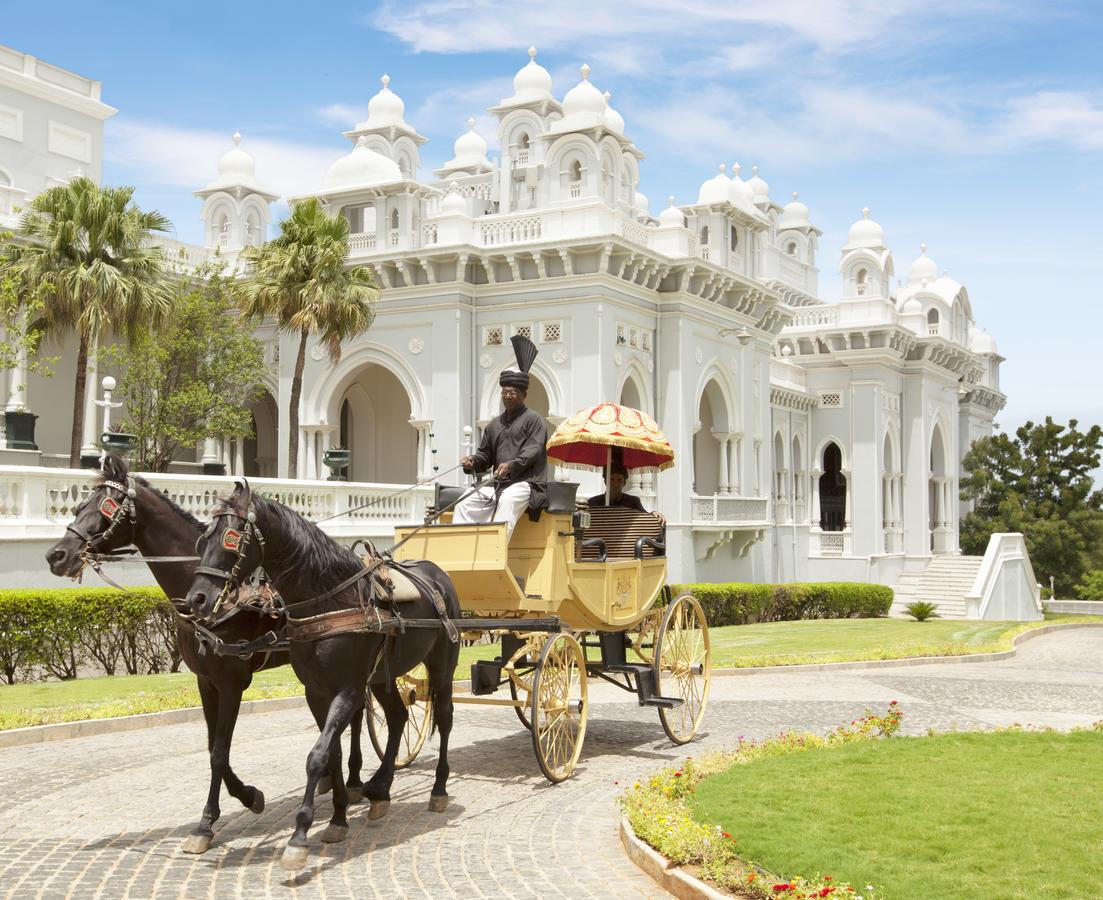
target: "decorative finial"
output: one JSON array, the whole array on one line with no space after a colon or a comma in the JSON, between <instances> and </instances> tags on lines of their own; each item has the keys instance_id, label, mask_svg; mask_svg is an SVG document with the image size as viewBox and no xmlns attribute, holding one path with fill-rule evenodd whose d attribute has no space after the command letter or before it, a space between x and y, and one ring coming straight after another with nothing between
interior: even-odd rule
<instances>
[{"instance_id":1,"label":"decorative finial","mask_svg":"<svg viewBox=\"0 0 1103 900\"><path fill-rule=\"evenodd\" d=\"M719 166L719 171L720 175L724 175L726 172L726 165L722 163Z\"/></svg>"},{"instance_id":2,"label":"decorative finial","mask_svg":"<svg viewBox=\"0 0 1103 900\"><path fill-rule=\"evenodd\" d=\"M753 176L757 176L759 169L758 165L752 165L752 174Z\"/></svg>"},{"instance_id":3,"label":"decorative finial","mask_svg":"<svg viewBox=\"0 0 1103 900\"><path fill-rule=\"evenodd\" d=\"M588 80L591 69L590 69L589 65L584 63L580 68L580 72L582 76L583 80Z\"/></svg>"},{"instance_id":4,"label":"decorative finial","mask_svg":"<svg viewBox=\"0 0 1103 900\"><path fill-rule=\"evenodd\" d=\"M537 48L534 46L530 46L527 51L530 58L530 60L534 61L537 54Z\"/></svg>"},{"instance_id":5,"label":"decorative finial","mask_svg":"<svg viewBox=\"0 0 1103 900\"><path fill-rule=\"evenodd\" d=\"M612 95L610 91L606 90L603 95L603 96L607 103L608 104L611 99Z\"/></svg>"},{"instance_id":6,"label":"decorative finial","mask_svg":"<svg viewBox=\"0 0 1103 900\"><path fill-rule=\"evenodd\" d=\"M239 145L241 141L242 137L239 131L235 131L232 137L233 141L235 145Z\"/></svg>"},{"instance_id":7,"label":"decorative finial","mask_svg":"<svg viewBox=\"0 0 1103 900\"><path fill-rule=\"evenodd\" d=\"M384 89L385 90L389 89L390 77L388 74L384 74L380 79Z\"/></svg>"},{"instance_id":8,"label":"decorative finial","mask_svg":"<svg viewBox=\"0 0 1103 900\"><path fill-rule=\"evenodd\" d=\"M741 166L739 162L734 162L732 166L733 179L738 177L741 171Z\"/></svg>"},{"instance_id":9,"label":"decorative finial","mask_svg":"<svg viewBox=\"0 0 1103 900\"><path fill-rule=\"evenodd\" d=\"M668 198L669 206L674 208L675 204L675 195L669 195Z\"/></svg>"},{"instance_id":10,"label":"decorative finial","mask_svg":"<svg viewBox=\"0 0 1103 900\"><path fill-rule=\"evenodd\" d=\"M798 197L798 192L794 191L792 193L792 199L793 201L797 201Z\"/></svg>"},{"instance_id":11,"label":"decorative finial","mask_svg":"<svg viewBox=\"0 0 1103 900\"><path fill-rule=\"evenodd\" d=\"M925 242L920 244L921 253L922 255L926 255L927 247L926 243Z\"/></svg>"},{"instance_id":12,"label":"decorative finial","mask_svg":"<svg viewBox=\"0 0 1103 900\"><path fill-rule=\"evenodd\" d=\"M467 121L468 126L470 131L475 131L476 121L475 117L470 117Z\"/></svg>"},{"instance_id":13,"label":"decorative finial","mask_svg":"<svg viewBox=\"0 0 1103 900\"><path fill-rule=\"evenodd\" d=\"M862 212L863 218L868 219L870 215L871 209L867 206L862 208Z\"/></svg>"}]
</instances>

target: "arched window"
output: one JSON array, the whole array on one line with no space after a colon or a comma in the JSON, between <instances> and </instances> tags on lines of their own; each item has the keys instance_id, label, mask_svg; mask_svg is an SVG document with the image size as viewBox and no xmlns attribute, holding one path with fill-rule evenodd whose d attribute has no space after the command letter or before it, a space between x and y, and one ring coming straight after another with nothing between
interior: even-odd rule
<instances>
[{"instance_id":1,"label":"arched window","mask_svg":"<svg viewBox=\"0 0 1103 900\"><path fill-rule=\"evenodd\" d=\"M730 250L736 250L738 246L738 231L733 225L730 229Z\"/></svg>"},{"instance_id":2,"label":"arched window","mask_svg":"<svg viewBox=\"0 0 1103 900\"><path fill-rule=\"evenodd\" d=\"M393 209L391 213L390 218L390 225L391 229L399 229L399 213L397 209Z\"/></svg>"},{"instance_id":3,"label":"arched window","mask_svg":"<svg viewBox=\"0 0 1103 900\"><path fill-rule=\"evenodd\" d=\"M250 211L246 217L245 228L245 246L256 246L264 242L264 237L262 233L259 219L255 211Z\"/></svg>"},{"instance_id":4,"label":"arched window","mask_svg":"<svg viewBox=\"0 0 1103 900\"><path fill-rule=\"evenodd\" d=\"M819 479L820 513L820 526L823 531L843 531L846 523L846 478L841 469L841 449L832 441L823 451L823 473Z\"/></svg>"},{"instance_id":5,"label":"arched window","mask_svg":"<svg viewBox=\"0 0 1103 900\"><path fill-rule=\"evenodd\" d=\"M787 244L786 251L787 255L792 256L796 256L797 252L797 243L792 241Z\"/></svg>"},{"instance_id":6,"label":"arched window","mask_svg":"<svg viewBox=\"0 0 1103 900\"><path fill-rule=\"evenodd\" d=\"M518 142L518 146L523 150L528 150L530 147L530 140L529 136L527 132L523 132L520 136Z\"/></svg>"},{"instance_id":7,"label":"arched window","mask_svg":"<svg viewBox=\"0 0 1103 900\"><path fill-rule=\"evenodd\" d=\"M928 311L927 318L928 325L938 325L940 320L938 309L933 308Z\"/></svg>"},{"instance_id":8,"label":"arched window","mask_svg":"<svg viewBox=\"0 0 1103 900\"><path fill-rule=\"evenodd\" d=\"M709 242L709 229L708 225L703 225L700 230L699 235L700 245L703 247L707 246Z\"/></svg>"},{"instance_id":9,"label":"arched window","mask_svg":"<svg viewBox=\"0 0 1103 900\"><path fill-rule=\"evenodd\" d=\"M582 167L580 161L576 159L570 164L569 171L571 180L575 182L580 182L582 178Z\"/></svg>"},{"instance_id":10,"label":"arched window","mask_svg":"<svg viewBox=\"0 0 1103 900\"><path fill-rule=\"evenodd\" d=\"M860 296L864 295L866 291L868 274L864 268L858 270L856 277L857 295Z\"/></svg>"}]
</instances>

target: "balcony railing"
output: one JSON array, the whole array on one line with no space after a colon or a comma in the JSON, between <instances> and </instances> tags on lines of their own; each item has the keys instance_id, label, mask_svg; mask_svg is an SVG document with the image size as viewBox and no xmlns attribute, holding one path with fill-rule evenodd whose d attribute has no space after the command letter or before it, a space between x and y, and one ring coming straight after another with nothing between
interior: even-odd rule
<instances>
[{"instance_id":1,"label":"balcony railing","mask_svg":"<svg viewBox=\"0 0 1103 900\"><path fill-rule=\"evenodd\" d=\"M576 199L581 197L582 193L582 182L580 181L570 182L568 186L570 198Z\"/></svg>"},{"instance_id":2,"label":"balcony railing","mask_svg":"<svg viewBox=\"0 0 1103 900\"><path fill-rule=\"evenodd\" d=\"M812 327L838 324L838 308L834 306L822 306L820 307L804 308L794 314L792 325L796 327Z\"/></svg>"},{"instance_id":3,"label":"balcony railing","mask_svg":"<svg viewBox=\"0 0 1103 900\"><path fill-rule=\"evenodd\" d=\"M542 236L542 219L538 216L517 216L480 224L481 241L484 246L490 246L508 244L536 240Z\"/></svg>"},{"instance_id":4,"label":"balcony railing","mask_svg":"<svg viewBox=\"0 0 1103 900\"><path fill-rule=\"evenodd\" d=\"M377 233L355 233L350 235L348 240L350 253L365 252L371 252L375 250L377 245Z\"/></svg>"},{"instance_id":5,"label":"balcony railing","mask_svg":"<svg viewBox=\"0 0 1103 900\"><path fill-rule=\"evenodd\" d=\"M530 152L527 148L522 150L517 150L515 154L515 166L526 166L529 164L530 156Z\"/></svg>"},{"instance_id":6,"label":"balcony railing","mask_svg":"<svg viewBox=\"0 0 1103 900\"><path fill-rule=\"evenodd\" d=\"M691 500L691 520L695 523L727 525L734 524L761 525L767 523L767 514L768 498L718 495L692 495Z\"/></svg>"}]
</instances>

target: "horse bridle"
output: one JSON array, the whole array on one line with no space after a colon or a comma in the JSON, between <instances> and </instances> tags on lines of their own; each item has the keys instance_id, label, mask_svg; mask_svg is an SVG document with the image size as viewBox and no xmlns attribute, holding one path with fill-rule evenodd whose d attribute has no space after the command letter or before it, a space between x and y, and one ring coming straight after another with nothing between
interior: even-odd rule
<instances>
[{"instance_id":1,"label":"horse bridle","mask_svg":"<svg viewBox=\"0 0 1103 900\"><path fill-rule=\"evenodd\" d=\"M114 532L124 521L129 521L131 528L131 543L133 543L137 524L135 503L136 491L128 474L126 485L106 479L98 486L119 492L122 502L107 494L101 499L98 510L109 522L108 527L98 534L91 534L74 522L67 525L66 530L73 533L85 543L77 556L86 563L93 563L88 554L95 550L96 546L110 539Z\"/></svg>"},{"instance_id":2,"label":"horse bridle","mask_svg":"<svg viewBox=\"0 0 1103 900\"><path fill-rule=\"evenodd\" d=\"M210 566L200 565L195 570L196 574L205 574L223 581L223 586L209 614L205 618L209 621L217 615L232 593L241 589L240 572L251 541L256 540L263 556L265 541L262 533L256 523L256 514L250 493L244 516L233 509L216 510L212 515L212 524L221 518L237 517L242 519L242 526L240 530L228 525L222 533L221 544L224 549L234 552L236 556L233 564L228 571ZM198 553L201 534L196 543L196 549Z\"/></svg>"}]
</instances>

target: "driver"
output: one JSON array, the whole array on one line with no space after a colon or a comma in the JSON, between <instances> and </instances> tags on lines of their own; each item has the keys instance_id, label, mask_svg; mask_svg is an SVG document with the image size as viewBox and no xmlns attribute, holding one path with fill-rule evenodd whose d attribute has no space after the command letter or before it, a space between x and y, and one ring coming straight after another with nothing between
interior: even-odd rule
<instances>
[{"instance_id":1,"label":"driver","mask_svg":"<svg viewBox=\"0 0 1103 900\"><path fill-rule=\"evenodd\" d=\"M512 339L519 370L505 370L499 378L504 411L487 425L475 454L461 458L461 464L467 474L493 470L494 483L482 486L463 499L455 508L453 519L454 524L506 522L508 541L520 517L528 507L540 508L546 504L545 494L547 425L543 417L525 405L529 384L528 372L538 350L527 338L516 334Z\"/></svg>"}]
</instances>

